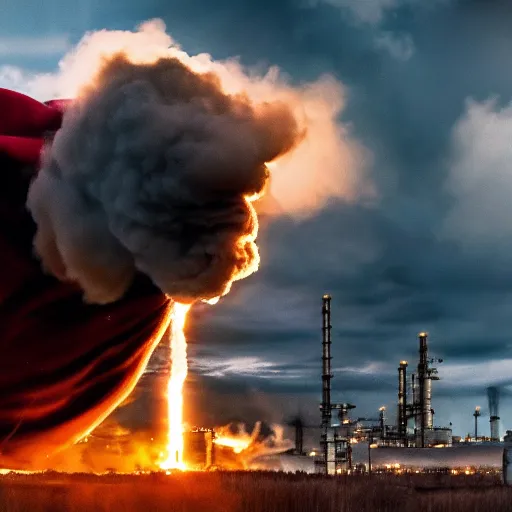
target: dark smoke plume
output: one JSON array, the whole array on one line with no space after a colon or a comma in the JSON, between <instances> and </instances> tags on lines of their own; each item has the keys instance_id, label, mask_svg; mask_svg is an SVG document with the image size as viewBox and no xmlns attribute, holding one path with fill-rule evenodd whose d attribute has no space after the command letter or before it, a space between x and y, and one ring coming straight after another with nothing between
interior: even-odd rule
<instances>
[{"instance_id":1,"label":"dark smoke plume","mask_svg":"<svg viewBox=\"0 0 512 512\"><path fill-rule=\"evenodd\" d=\"M257 231L257 218L249 199L263 192L268 176L266 163L289 151L301 136L296 120L286 104L279 102L254 104L244 94L228 95L223 92L218 78L212 73L196 73L174 57L162 58L151 64L134 64L122 55L117 55L105 64L92 84L86 87L65 114L61 128L46 151L42 168L29 191L28 206L37 224L35 248L46 270L61 279L77 282L84 291L85 301L96 303L109 303L122 297L130 285L137 270L149 276L162 291L180 302L212 299L227 293L233 281L244 277L257 269L258 253L254 242Z\"/></svg>"},{"instance_id":2,"label":"dark smoke plume","mask_svg":"<svg viewBox=\"0 0 512 512\"><path fill-rule=\"evenodd\" d=\"M489 409L490 416L499 416L498 412L499 410L499 389L494 386L487 388L488 401Z\"/></svg>"}]
</instances>

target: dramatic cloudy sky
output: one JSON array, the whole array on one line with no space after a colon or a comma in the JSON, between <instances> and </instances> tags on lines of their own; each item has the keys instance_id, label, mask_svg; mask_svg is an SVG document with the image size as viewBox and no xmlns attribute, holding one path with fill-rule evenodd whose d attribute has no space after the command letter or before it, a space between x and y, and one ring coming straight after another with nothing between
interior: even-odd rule
<instances>
[{"instance_id":1,"label":"dramatic cloudy sky","mask_svg":"<svg viewBox=\"0 0 512 512\"><path fill-rule=\"evenodd\" d=\"M321 298L325 291L333 295L334 398L357 404L357 416L375 416L377 407L387 404L393 418L396 400L396 367L400 358L416 364L417 350L416 334L421 330L429 331L432 355L445 359L439 370L442 380L434 386L435 423L442 426L452 422L456 433L463 434L472 428L472 409L479 404L486 411L485 386L512 381L512 70L509 57L512 50L512 4L505 0L257 0L168 0L122 1L77 0L72 5L64 0L19 0L0 7L0 85L21 87L24 75L55 70L60 58L88 29L132 29L145 20L157 17L165 21L169 33L190 53L208 52L218 59L237 57L246 66L278 65L296 84L330 72L344 85L346 104L339 120L368 153L366 173L377 194L372 202L336 200L305 220L285 215L265 222L260 237L262 260L260 272L234 288L233 293L215 307L199 307L189 321L192 362L189 395L193 403L188 414L193 420L218 422L238 418L281 421L300 409L312 424L317 422L317 402L320 396ZM502 397L502 430L512 426L511 398Z\"/></svg>"}]
</instances>

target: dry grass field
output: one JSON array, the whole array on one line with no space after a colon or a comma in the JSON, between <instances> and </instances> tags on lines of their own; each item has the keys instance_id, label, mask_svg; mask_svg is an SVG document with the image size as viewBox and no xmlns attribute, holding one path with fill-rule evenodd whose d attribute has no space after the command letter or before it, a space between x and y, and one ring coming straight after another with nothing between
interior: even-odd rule
<instances>
[{"instance_id":1,"label":"dry grass field","mask_svg":"<svg viewBox=\"0 0 512 512\"><path fill-rule=\"evenodd\" d=\"M504 488L495 477L482 478L478 477L452 476L433 477L417 475L403 477L374 475L371 479L366 476L331 478L317 476L251 472L219 472L215 473L190 473L170 475L108 475L104 476L55 474L7 475L0 478L0 512L168 512L385 512L389 511L420 512L494 512L512 511L512 488Z\"/></svg>"}]
</instances>

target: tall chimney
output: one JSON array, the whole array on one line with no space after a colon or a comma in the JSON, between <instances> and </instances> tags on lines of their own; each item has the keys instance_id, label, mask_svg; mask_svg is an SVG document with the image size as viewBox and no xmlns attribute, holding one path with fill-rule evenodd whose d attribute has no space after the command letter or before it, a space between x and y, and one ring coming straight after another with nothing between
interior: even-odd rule
<instances>
[{"instance_id":1,"label":"tall chimney","mask_svg":"<svg viewBox=\"0 0 512 512\"><path fill-rule=\"evenodd\" d=\"M413 372L411 375L411 379L412 401L412 414L414 418L415 425L415 429L418 425L416 420L417 414L417 407L418 403L417 390L416 376Z\"/></svg>"},{"instance_id":2,"label":"tall chimney","mask_svg":"<svg viewBox=\"0 0 512 512\"><path fill-rule=\"evenodd\" d=\"M331 381L332 377L331 370L331 302L331 296L326 294L323 298L322 314L323 322L322 333L323 331L322 350L322 402L321 406L322 416L322 427L331 427Z\"/></svg>"},{"instance_id":3,"label":"tall chimney","mask_svg":"<svg viewBox=\"0 0 512 512\"><path fill-rule=\"evenodd\" d=\"M381 439L385 439L386 435L385 414L386 408L387 407L383 406L379 408L379 419L381 435Z\"/></svg>"},{"instance_id":4,"label":"tall chimney","mask_svg":"<svg viewBox=\"0 0 512 512\"><path fill-rule=\"evenodd\" d=\"M489 407L490 419L490 433L491 441L499 442L500 438L499 431L499 423L500 419L499 414L499 389L496 387L488 387L487 390Z\"/></svg>"},{"instance_id":5,"label":"tall chimney","mask_svg":"<svg viewBox=\"0 0 512 512\"><path fill-rule=\"evenodd\" d=\"M408 364L407 361L401 361L398 370L398 429L399 435L405 442L407 435L407 399L406 376L407 368Z\"/></svg>"}]
</instances>

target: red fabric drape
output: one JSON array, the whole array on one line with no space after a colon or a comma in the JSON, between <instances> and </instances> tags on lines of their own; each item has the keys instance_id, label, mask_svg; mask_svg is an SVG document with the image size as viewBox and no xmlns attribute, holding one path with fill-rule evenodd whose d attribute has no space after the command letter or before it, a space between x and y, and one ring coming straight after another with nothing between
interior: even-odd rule
<instances>
[{"instance_id":1,"label":"red fabric drape","mask_svg":"<svg viewBox=\"0 0 512 512\"><path fill-rule=\"evenodd\" d=\"M109 413L132 389L167 324L169 316L169 300L147 279L140 274L125 297L116 303L104 306L85 305L77 288L44 274L32 253L32 240L36 227L25 205L30 180L36 172L44 135L59 128L66 102L50 102L46 105L12 91L0 89L0 436L0 467L37 465L55 449L74 441Z\"/></svg>"}]
</instances>

